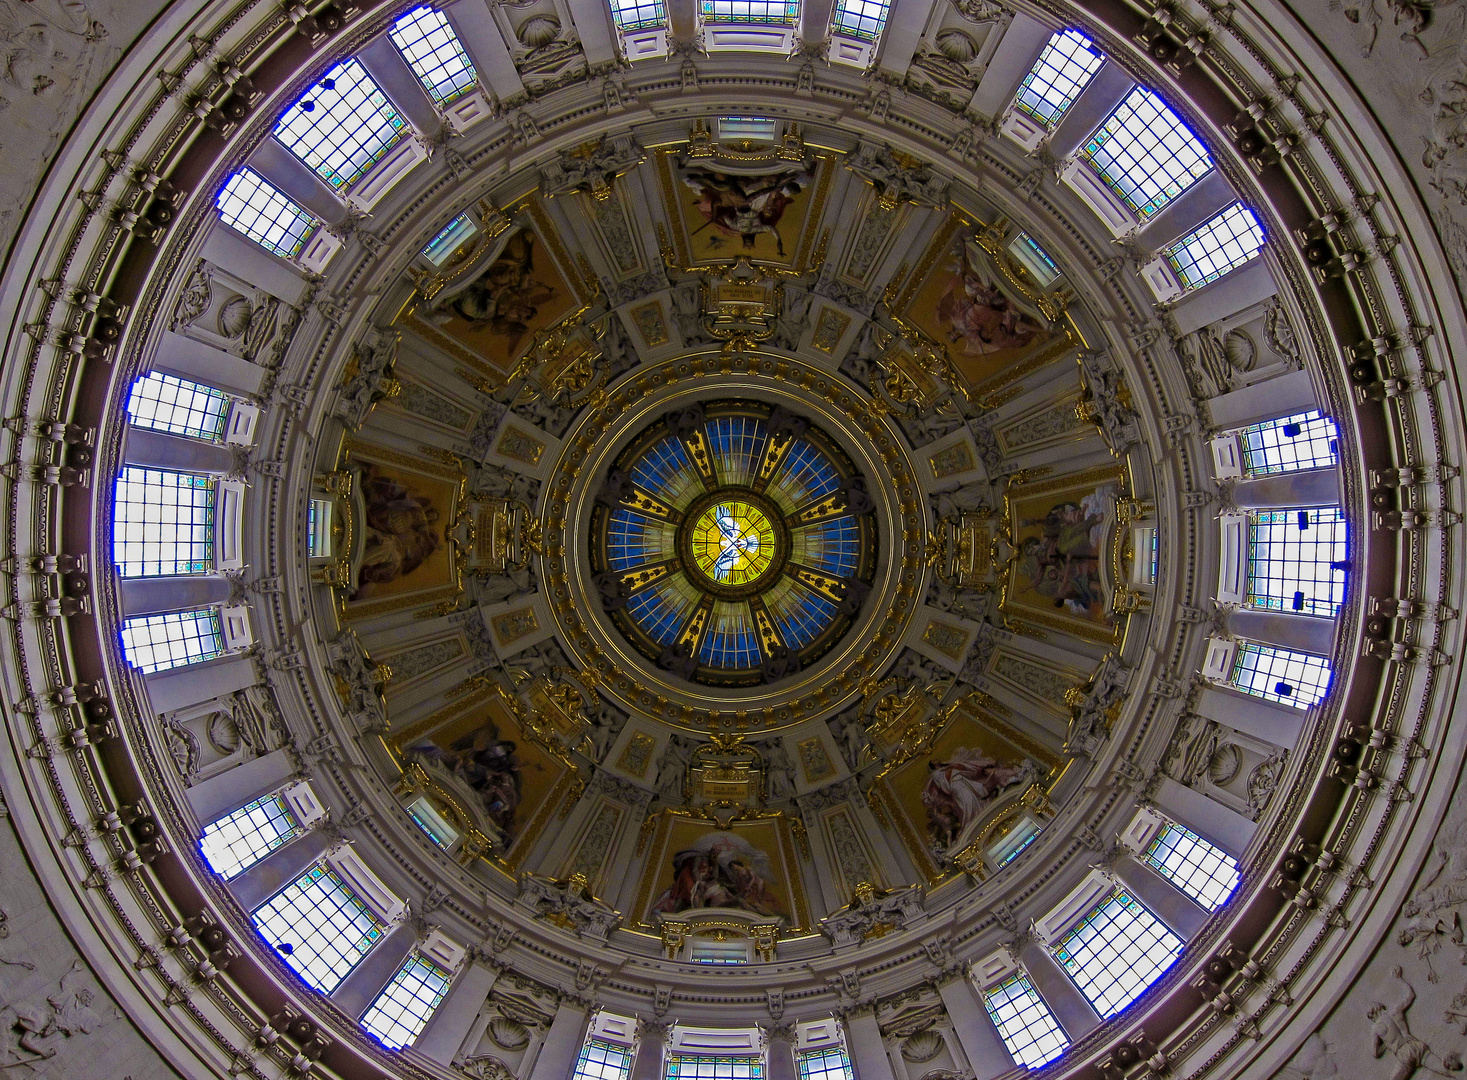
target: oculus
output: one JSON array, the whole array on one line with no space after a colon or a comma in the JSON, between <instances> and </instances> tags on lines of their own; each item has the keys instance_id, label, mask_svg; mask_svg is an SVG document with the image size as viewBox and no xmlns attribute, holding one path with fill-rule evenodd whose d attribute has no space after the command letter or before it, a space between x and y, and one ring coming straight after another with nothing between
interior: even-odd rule
<instances>
[{"instance_id":1,"label":"oculus","mask_svg":"<svg viewBox=\"0 0 1467 1080\"><path fill-rule=\"evenodd\" d=\"M841 639L859 614L873 576L877 543L871 496L846 455L823 431L786 409L748 401L715 401L672 411L642 430L617 458L599 487L590 522L592 570L600 604L623 636L660 669L709 686L749 686L778 681L810 665Z\"/></svg>"}]
</instances>

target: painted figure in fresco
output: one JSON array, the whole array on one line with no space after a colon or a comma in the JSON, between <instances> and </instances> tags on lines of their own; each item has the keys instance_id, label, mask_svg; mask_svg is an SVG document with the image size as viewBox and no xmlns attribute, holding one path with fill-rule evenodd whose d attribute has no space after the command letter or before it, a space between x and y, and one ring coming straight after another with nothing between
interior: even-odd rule
<instances>
[{"instance_id":1,"label":"painted figure in fresco","mask_svg":"<svg viewBox=\"0 0 1467 1080\"><path fill-rule=\"evenodd\" d=\"M1028 346L1043 332L1043 327L1032 317L1014 306L994 283L987 281L972 268L964 251L958 256L959 262L945 292L938 302L936 312L945 329L948 342L968 357Z\"/></svg>"},{"instance_id":2,"label":"painted figure in fresco","mask_svg":"<svg viewBox=\"0 0 1467 1080\"><path fill-rule=\"evenodd\" d=\"M485 330L508 338L507 349L512 356L537 315L540 306L555 298L558 290L534 278L534 234L527 230L521 230L510 237L505 247L482 274L466 288L455 295L429 317L441 325L455 316L464 320L475 330Z\"/></svg>"},{"instance_id":3,"label":"painted figure in fresco","mask_svg":"<svg viewBox=\"0 0 1467 1080\"><path fill-rule=\"evenodd\" d=\"M674 880L653 905L654 910L671 914L692 909L719 908L737 908L759 915L784 917L783 905L769 887L770 863L766 853L735 833L711 832L699 838L693 845L673 854Z\"/></svg>"},{"instance_id":4,"label":"painted figure in fresco","mask_svg":"<svg viewBox=\"0 0 1467 1080\"><path fill-rule=\"evenodd\" d=\"M1114 495L1114 485L1104 485L1078 502L1067 501L1056 504L1042 518L1021 520L1024 527L1040 527L1040 535L1026 538L1021 545L1020 574L1028 579L1028 587L1074 614L1085 617L1104 600L1100 568L1109 507Z\"/></svg>"},{"instance_id":5,"label":"painted figure in fresco","mask_svg":"<svg viewBox=\"0 0 1467 1080\"><path fill-rule=\"evenodd\" d=\"M363 562L358 574L357 586L394 581L414 571L443 544L439 529L439 512L433 507L431 498L414 494L399 480L382 474L376 466L369 465L362 470L360 481L365 503L365 548Z\"/></svg>"},{"instance_id":6,"label":"painted figure in fresco","mask_svg":"<svg viewBox=\"0 0 1467 1080\"><path fill-rule=\"evenodd\" d=\"M688 169L684 174L684 181L696 194L696 210L705 220L705 224L692 231L694 236L710 227L715 231L708 241L709 248L719 248L726 238L740 237L743 250L753 249L760 233L773 236L780 257L787 255L778 227L787 208L809 180L809 174L782 174L758 176L736 176L708 170Z\"/></svg>"},{"instance_id":7,"label":"painted figure in fresco","mask_svg":"<svg viewBox=\"0 0 1467 1080\"><path fill-rule=\"evenodd\" d=\"M496 724L485 723L452 743L447 751L431 741L417 744L409 748L406 756L421 763L436 765L449 771L476 792L489 819L504 832L507 840L513 835L516 813L522 797L522 766L516 754L516 743L500 739Z\"/></svg>"},{"instance_id":8,"label":"painted figure in fresco","mask_svg":"<svg viewBox=\"0 0 1467 1080\"><path fill-rule=\"evenodd\" d=\"M929 775L921 796L922 803L927 812L929 831L934 841L944 847L951 845L971 822L977 819L987 807L1002 791L1024 779L1030 772L1023 763L1003 764L973 748L960 746L947 761L928 761Z\"/></svg>"}]
</instances>

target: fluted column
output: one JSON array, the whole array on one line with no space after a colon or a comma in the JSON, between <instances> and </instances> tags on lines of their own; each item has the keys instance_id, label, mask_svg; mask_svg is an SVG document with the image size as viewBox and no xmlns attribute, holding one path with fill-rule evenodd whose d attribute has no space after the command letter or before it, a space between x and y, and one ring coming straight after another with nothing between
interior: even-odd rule
<instances>
[{"instance_id":1,"label":"fluted column","mask_svg":"<svg viewBox=\"0 0 1467 1080\"><path fill-rule=\"evenodd\" d=\"M664 1021L639 1020L637 1026L638 1042L631 1069L630 1080L663 1080L667 1040L671 1025Z\"/></svg>"},{"instance_id":2,"label":"fluted column","mask_svg":"<svg viewBox=\"0 0 1467 1080\"><path fill-rule=\"evenodd\" d=\"M767 1037L766 1049L767 1075L768 1080L796 1080L797 1071L792 1040L795 1034L793 1024L784 1023L767 1026L765 1030Z\"/></svg>"},{"instance_id":3,"label":"fluted column","mask_svg":"<svg viewBox=\"0 0 1467 1080\"><path fill-rule=\"evenodd\" d=\"M849 1052L856 1080L896 1080L875 1016L873 1006L864 1006L847 1014L845 1021Z\"/></svg>"},{"instance_id":4,"label":"fluted column","mask_svg":"<svg viewBox=\"0 0 1467 1080\"><path fill-rule=\"evenodd\" d=\"M1030 980L1072 1042L1076 1042L1102 1023L1101 1018L1045 946L1037 942L1031 942L1021 949L1020 959L1027 971Z\"/></svg>"},{"instance_id":5,"label":"fluted column","mask_svg":"<svg viewBox=\"0 0 1467 1080\"><path fill-rule=\"evenodd\" d=\"M419 134L430 138L437 134L443 122L429 94L386 34L373 40L357 52L356 57L398 110Z\"/></svg>"},{"instance_id":6,"label":"fluted column","mask_svg":"<svg viewBox=\"0 0 1467 1080\"><path fill-rule=\"evenodd\" d=\"M344 1012L353 1017L360 1017L381 990L385 987L415 948L418 940L415 930L410 925L399 925L388 932L342 981L330 995L331 1000Z\"/></svg>"},{"instance_id":7,"label":"fluted column","mask_svg":"<svg viewBox=\"0 0 1467 1080\"><path fill-rule=\"evenodd\" d=\"M449 1066L463 1041L468 1035L497 978L497 973L478 963L470 965L456 980L415 1045L415 1049L442 1065Z\"/></svg>"},{"instance_id":8,"label":"fluted column","mask_svg":"<svg viewBox=\"0 0 1467 1080\"><path fill-rule=\"evenodd\" d=\"M231 585L228 579L222 576L200 574L126 579L121 582L120 599L121 613L125 616L132 616L189 610L227 602L231 594Z\"/></svg>"},{"instance_id":9,"label":"fluted column","mask_svg":"<svg viewBox=\"0 0 1467 1080\"><path fill-rule=\"evenodd\" d=\"M1128 855L1121 855L1114 867L1114 875L1132 894L1180 938L1187 942L1200 931L1210 914L1179 889L1163 878L1149 866Z\"/></svg>"},{"instance_id":10,"label":"fluted column","mask_svg":"<svg viewBox=\"0 0 1467 1080\"><path fill-rule=\"evenodd\" d=\"M263 139L249 159L247 164L293 201L328 225L338 225L349 217L346 205L342 200L319 175L273 137Z\"/></svg>"},{"instance_id":11,"label":"fluted column","mask_svg":"<svg viewBox=\"0 0 1467 1080\"><path fill-rule=\"evenodd\" d=\"M124 463L172 470L220 475L234 471L236 464L233 454L229 448L207 440L176 435L130 426L126 429L126 439L124 449Z\"/></svg>"},{"instance_id":12,"label":"fluted column","mask_svg":"<svg viewBox=\"0 0 1467 1080\"><path fill-rule=\"evenodd\" d=\"M584 1003L565 997L560 1002L528 1080L566 1080L570 1077L584 1041L588 1010Z\"/></svg>"},{"instance_id":13,"label":"fluted column","mask_svg":"<svg viewBox=\"0 0 1467 1080\"><path fill-rule=\"evenodd\" d=\"M1021 11L1015 14L990 62L986 67L968 106L983 117L995 118L1003 114L1011 102L1019 86L1042 53L1054 31L1051 27Z\"/></svg>"},{"instance_id":14,"label":"fluted column","mask_svg":"<svg viewBox=\"0 0 1467 1080\"><path fill-rule=\"evenodd\" d=\"M1262 509L1334 506L1341 504L1341 488L1338 468L1322 468L1268 476L1238 482L1232 489L1233 502L1241 509L1253 508Z\"/></svg>"},{"instance_id":15,"label":"fluted column","mask_svg":"<svg viewBox=\"0 0 1467 1080\"><path fill-rule=\"evenodd\" d=\"M1169 778L1164 778L1154 798L1157 807L1168 817L1189 829L1236 859L1245 851L1257 827L1256 823L1205 795Z\"/></svg>"},{"instance_id":16,"label":"fluted column","mask_svg":"<svg viewBox=\"0 0 1467 1080\"><path fill-rule=\"evenodd\" d=\"M977 1080L989 1080L1015 1068L1015 1063L981 1001L965 969L939 980L937 988L955 1032Z\"/></svg>"},{"instance_id":17,"label":"fluted column","mask_svg":"<svg viewBox=\"0 0 1467 1080\"><path fill-rule=\"evenodd\" d=\"M321 832L311 832L291 843L287 843L253 865L228 883L228 888L242 908L249 913L324 856L333 844L332 838Z\"/></svg>"},{"instance_id":18,"label":"fluted column","mask_svg":"<svg viewBox=\"0 0 1467 1080\"><path fill-rule=\"evenodd\" d=\"M1136 83L1125 67L1107 59L1080 95L1065 113L1050 137L1050 150L1058 158L1068 158L1135 87Z\"/></svg>"},{"instance_id":19,"label":"fluted column","mask_svg":"<svg viewBox=\"0 0 1467 1080\"><path fill-rule=\"evenodd\" d=\"M1335 621L1330 618L1274 611L1240 609L1229 612L1227 622L1229 631L1239 637L1252 641L1316 655L1328 656L1332 649L1335 636Z\"/></svg>"}]
</instances>

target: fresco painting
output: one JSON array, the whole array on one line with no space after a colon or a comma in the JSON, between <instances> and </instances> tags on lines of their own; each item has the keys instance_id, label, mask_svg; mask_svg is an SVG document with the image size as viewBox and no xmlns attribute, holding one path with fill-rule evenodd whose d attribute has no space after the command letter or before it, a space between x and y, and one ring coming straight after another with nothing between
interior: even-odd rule
<instances>
[{"instance_id":1,"label":"fresco painting","mask_svg":"<svg viewBox=\"0 0 1467 1080\"><path fill-rule=\"evenodd\" d=\"M1021 484L1010 490L1009 503L1017 555L1011 565L1004 608L1023 618L1024 611L1042 613L1046 620L1058 619L1090 631L1112 631L1116 622L1111 606L1112 588L1107 579L1106 567L1115 520L1115 503L1120 484L1112 479L1067 484L1062 478L1035 485L1032 490Z\"/></svg>"},{"instance_id":2,"label":"fresco painting","mask_svg":"<svg viewBox=\"0 0 1467 1080\"><path fill-rule=\"evenodd\" d=\"M796 872L788 863L787 845L781 834L781 823L772 819L733 823L725 830L708 821L673 816L662 832L662 843L649 865L643 892L649 897L644 922L654 924L659 913L674 914L691 910L724 908L783 919L788 926L803 924L803 904L792 903L791 875Z\"/></svg>"},{"instance_id":3,"label":"fresco painting","mask_svg":"<svg viewBox=\"0 0 1467 1080\"><path fill-rule=\"evenodd\" d=\"M531 228L521 228L510 232L503 246L485 268L463 285L450 285L407 319L410 326L431 341L447 340L477 355L504 374L532 343L535 333L551 326L579 307L577 297L554 263L547 246Z\"/></svg>"},{"instance_id":4,"label":"fresco painting","mask_svg":"<svg viewBox=\"0 0 1467 1080\"><path fill-rule=\"evenodd\" d=\"M400 464L373 460L357 448L350 455L356 493L360 492L364 548L347 601L355 603L449 586L453 580L450 548L444 532L456 513L457 483L438 476L429 475Z\"/></svg>"},{"instance_id":5,"label":"fresco painting","mask_svg":"<svg viewBox=\"0 0 1467 1080\"><path fill-rule=\"evenodd\" d=\"M512 711L495 699L470 709L433 729L407 735L400 747L404 760L422 765L433 779L451 778L447 789L456 794L474 801L470 809L485 817L506 836L506 848L512 848L555 791L566 766L524 735Z\"/></svg>"},{"instance_id":6,"label":"fresco painting","mask_svg":"<svg viewBox=\"0 0 1467 1080\"><path fill-rule=\"evenodd\" d=\"M682 222L679 250L694 264L727 263L739 258L789 265L802 255L800 248L802 234L813 207L820 169L829 167L828 163L792 164L789 168L760 174L730 173L705 164L664 159L664 182L668 185L674 220Z\"/></svg>"},{"instance_id":7,"label":"fresco painting","mask_svg":"<svg viewBox=\"0 0 1467 1080\"><path fill-rule=\"evenodd\" d=\"M903 317L946 348L950 361L972 387L985 383L1052 341L1055 336L1041 313L1016 298L1013 290L1003 288L1001 274L979 245L958 234L912 295Z\"/></svg>"},{"instance_id":8,"label":"fresco painting","mask_svg":"<svg viewBox=\"0 0 1467 1080\"><path fill-rule=\"evenodd\" d=\"M970 712L958 710L924 753L917 754L879 782L886 784L889 800L906 819L903 834L917 838L925 845L924 858L970 839L975 827L1004 796L1020 792L1044 777L1052 763L1036 761L1024 748L978 721Z\"/></svg>"}]
</instances>

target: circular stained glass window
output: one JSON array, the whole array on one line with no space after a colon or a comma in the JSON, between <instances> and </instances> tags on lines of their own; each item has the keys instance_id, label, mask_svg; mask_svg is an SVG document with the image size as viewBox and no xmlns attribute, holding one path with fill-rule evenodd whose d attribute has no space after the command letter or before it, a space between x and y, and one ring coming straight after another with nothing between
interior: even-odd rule
<instances>
[{"instance_id":1,"label":"circular stained glass window","mask_svg":"<svg viewBox=\"0 0 1467 1080\"><path fill-rule=\"evenodd\" d=\"M592 561L600 603L627 640L660 668L696 682L721 687L775 682L813 663L842 637L859 613L873 574L876 543L870 496L845 454L819 429L787 411L748 402L715 402L671 413L639 434L607 473L597 497L591 523Z\"/></svg>"},{"instance_id":2,"label":"circular stained glass window","mask_svg":"<svg viewBox=\"0 0 1467 1080\"><path fill-rule=\"evenodd\" d=\"M702 587L727 596L745 595L760 591L778 577L787 546L787 532L777 508L753 493L724 489L712 493L712 498L699 501L686 517L679 546L683 563Z\"/></svg>"}]
</instances>

